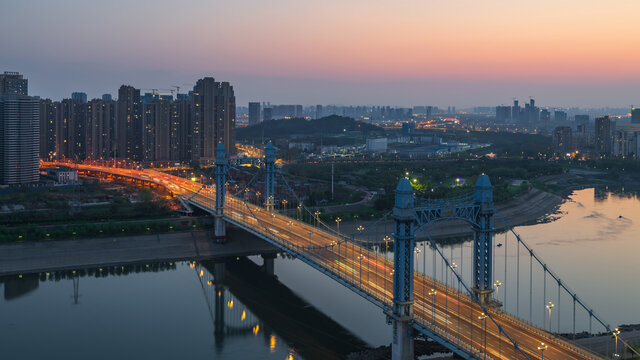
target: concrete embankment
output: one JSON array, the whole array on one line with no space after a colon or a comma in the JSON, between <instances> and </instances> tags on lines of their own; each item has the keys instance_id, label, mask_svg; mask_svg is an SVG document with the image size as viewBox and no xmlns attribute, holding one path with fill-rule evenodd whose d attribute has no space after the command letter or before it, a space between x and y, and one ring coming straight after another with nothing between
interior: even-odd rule
<instances>
[{"instance_id":1,"label":"concrete embankment","mask_svg":"<svg viewBox=\"0 0 640 360\"><path fill-rule=\"evenodd\" d=\"M211 241L211 231L195 231L148 235L53 241L23 242L0 245L0 276L5 275L20 274L82 268L87 267L116 265L149 261L168 261L210 259L234 256L243 256L277 252L276 248L264 241L244 231L229 228L229 241L225 244L217 244Z\"/></svg>"},{"instance_id":2,"label":"concrete embankment","mask_svg":"<svg viewBox=\"0 0 640 360\"><path fill-rule=\"evenodd\" d=\"M496 208L499 212L500 216L494 216L494 226L498 231L507 228L500 217L501 215L510 226L516 226L534 224L542 220L549 215L554 213L563 201L562 197L536 189L532 189L527 192L516 197L504 203L496 204ZM427 229L431 237L435 239L451 238L472 236L473 232L471 226L465 222L460 220L449 220L438 222L428 225ZM364 226L367 234L371 231L377 231L382 236L391 234L393 231L392 219L380 221L376 226L380 230L368 229L377 221L357 221L345 222L340 225L341 232L351 235L357 233L356 228L361 225ZM416 234L418 239L425 238L424 234L420 232Z\"/></svg>"}]
</instances>

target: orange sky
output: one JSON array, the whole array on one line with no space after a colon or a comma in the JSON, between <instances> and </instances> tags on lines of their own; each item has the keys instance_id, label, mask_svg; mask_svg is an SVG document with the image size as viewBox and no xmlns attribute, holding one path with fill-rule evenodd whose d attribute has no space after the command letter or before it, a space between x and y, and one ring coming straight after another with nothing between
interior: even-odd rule
<instances>
[{"instance_id":1,"label":"orange sky","mask_svg":"<svg viewBox=\"0 0 640 360\"><path fill-rule=\"evenodd\" d=\"M640 75L640 0L541 0L535 1L479 0L327 0L323 1L299 0L171 1L167 0L145 1L114 0L106 2L55 1L38 0L28 1L8 0L11 16L6 11L0 23L0 32L15 34L0 40L3 51L0 55L0 64L14 65L23 60L37 63L37 59L51 63L64 64L80 62L96 68L112 67L132 71L136 69L189 74L213 73L228 76L300 79L328 79L366 83L378 79L485 80L546 82L568 84L603 81L616 82L639 82Z\"/></svg>"}]
</instances>

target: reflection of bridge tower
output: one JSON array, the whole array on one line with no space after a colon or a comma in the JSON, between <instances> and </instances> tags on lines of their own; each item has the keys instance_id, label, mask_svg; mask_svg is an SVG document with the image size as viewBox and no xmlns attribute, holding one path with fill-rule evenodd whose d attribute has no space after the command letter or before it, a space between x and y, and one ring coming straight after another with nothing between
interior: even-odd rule
<instances>
[{"instance_id":1,"label":"reflection of bridge tower","mask_svg":"<svg viewBox=\"0 0 640 360\"><path fill-rule=\"evenodd\" d=\"M73 294L74 304L79 304L79 296L80 298L79 291L79 276L74 270L74 274L72 279L73 283Z\"/></svg>"},{"instance_id":2,"label":"reflection of bridge tower","mask_svg":"<svg viewBox=\"0 0 640 360\"><path fill-rule=\"evenodd\" d=\"M415 237L414 230L415 217L413 193L409 179L401 179L397 186L393 211L393 217L395 221L395 230L394 234L395 242L393 284L393 325L392 358L396 360L412 360L414 356L414 347L411 323L413 316L414 282L413 278Z\"/></svg>"}]
</instances>

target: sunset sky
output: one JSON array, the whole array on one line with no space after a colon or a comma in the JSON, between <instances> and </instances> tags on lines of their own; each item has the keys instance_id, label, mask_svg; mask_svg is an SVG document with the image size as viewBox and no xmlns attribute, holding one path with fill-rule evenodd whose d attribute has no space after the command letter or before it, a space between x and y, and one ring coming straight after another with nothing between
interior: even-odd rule
<instances>
[{"instance_id":1,"label":"sunset sky","mask_svg":"<svg viewBox=\"0 0 640 360\"><path fill-rule=\"evenodd\" d=\"M19 71L29 78L30 94L57 99L70 96L71 91L85 91L92 97L116 92L119 85L126 83L141 88L167 88L175 84L185 89L204 74L233 83L239 106L249 101L270 101L274 103L416 105L463 106L508 104L514 96L524 100L533 95L541 106L583 106L587 107L640 105L640 0L549 0L527 1L488 0L297 0L239 0L229 1L207 0L166 1L118 0L103 1L43 0L2 0L0 18L0 71Z\"/></svg>"}]
</instances>

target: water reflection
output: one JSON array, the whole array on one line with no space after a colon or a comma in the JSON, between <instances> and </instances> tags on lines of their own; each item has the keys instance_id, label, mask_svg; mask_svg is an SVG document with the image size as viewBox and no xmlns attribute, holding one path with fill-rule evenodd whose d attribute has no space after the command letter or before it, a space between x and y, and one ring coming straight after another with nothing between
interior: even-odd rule
<instances>
[{"instance_id":1,"label":"water reflection","mask_svg":"<svg viewBox=\"0 0 640 360\"><path fill-rule=\"evenodd\" d=\"M0 277L0 286L4 286L4 297L0 304L0 336L3 340L3 354L9 358L38 359L46 357L73 359L106 359L122 357L121 349L127 349L127 357L174 359L178 354L201 358L232 359L243 358L305 359L342 359L349 353L367 348L365 343L299 297L275 278L264 273L260 267L245 257L226 262L164 262L61 271L16 276ZM77 347L71 349L62 345L66 336L77 336L84 339ZM40 347L28 347L30 341L41 343Z\"/></svg>"}]
</instances>

